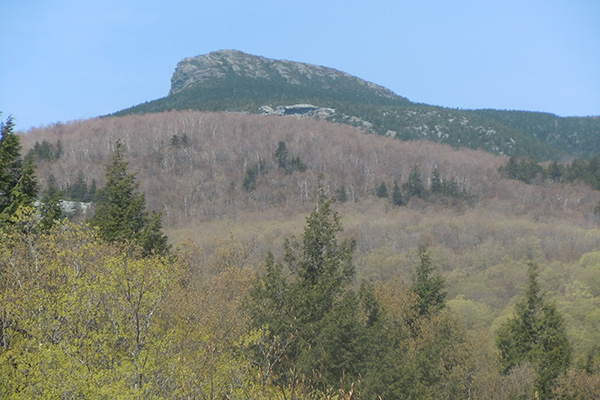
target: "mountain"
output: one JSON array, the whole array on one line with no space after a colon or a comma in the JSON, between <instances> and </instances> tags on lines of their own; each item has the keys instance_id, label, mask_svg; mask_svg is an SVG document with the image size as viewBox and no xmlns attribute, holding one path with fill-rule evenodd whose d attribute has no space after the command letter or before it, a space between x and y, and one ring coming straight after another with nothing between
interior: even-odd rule
<instances>
[{"instance_id":1,"label":"mountain","mask_svg":"<svg viewBox=\"0 0 600 400\"><path fill-rule=\"evenodd\" d=\"M390 136L403 140L426 140L450 144L454 147L466 147L485 150L497 154L526 156L539 160L600 156L600 119L592 117L563 118L551 114L517 111L479 110L460 110L415 103L383 87L331 68L283 60L274 60L233 50L223 50L185 59L179 62L171 79L171 89L166 97L151 101L114 113L117 116L179 110L228 111L254 113L275 113L281 115L293 114L314 116L331 121L356 126L371 133Z\"/></svg>"}]
</instances>

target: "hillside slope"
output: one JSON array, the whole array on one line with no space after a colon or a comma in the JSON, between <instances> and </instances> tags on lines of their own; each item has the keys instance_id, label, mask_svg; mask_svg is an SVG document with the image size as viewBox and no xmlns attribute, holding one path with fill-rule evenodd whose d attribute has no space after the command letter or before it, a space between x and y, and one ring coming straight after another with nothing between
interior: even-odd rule
<instances>
[{"instance_id":1,"label":"hillside slope","mask_svg":"<svg viewBox=\"0 0 600 400\"><path fill-rule=\"evenodd\" d=\"M80 171L89 185L94 178L100 187L104 185L104 167L109 161L117 139L123 140L130 172L135 172L150 209L162 211L166 230L173 244L192 239L206 254L211 254L220 239L235 236L246 248L251 265L260 266L269 250L281 255L283 239L301 232L306 214L313 208L319 179L331 196L344 186L348 200L337 204L345 229L343 236L357 240L356 268L359 279L410 281L415 261L415 249L420 242L430 245L434 262L445 276L449 305L462 315L468 329L492 331L511 309L514 298L520 294L526 275L526 261L534 259L541 265L541 283L569 321L569 334L575 348L579 360L595 345L597 312L600 305L600 251L600 224L593 211L600 198L600 194L583 185L551 184L535 186L500 178L497 169L507 159L492 154L423 141L404 141L364 134L359 130L348 126L309 119L227 113L207 113L186 111L97 119L33 130L22 138L25 152L43 140L55 145L61 140L61 158L40 162L36 171L43 190L52 174L60 190L76 183ZM469 196L456 200L441 198L411 199L406 206L398 207L376 194L382 182L391 188L395 181L402 186L415 164L420 168L422 182L429 187L433 170L439 169L442 181L454 180ZM299 157L307 170L288 172L279 167L276 154L279 142L285 142L290 157ZM260 166L254 190L245 190L244 183L250 170Z\"/></svg>"},{"instance_id":2,"label":"hillside slope","mask_svg":"<svg viewBox=\"0 0 600 400\"><path fill-rule=\"evenodd\" d=\"M302 63L264 58L233 50L224 50L182 60L177 66L171 80L171 89L166 97L113 113L117 116L179 110L228 111L260 113L266 109L297 104L307 104L332 110L319 116L325 119L359 127L366 131L405 140L421 139L449 144L455 147L466 147L485 150L497 154L527 156L540 160L565 158L574 156L589 157L600 155L600 145L596 138L600 136L600 121L596 118L562 118L550 114L506 111L491 112L450 109L413 103L385 88L331 68Z\"/></svg>"}]
</instances>

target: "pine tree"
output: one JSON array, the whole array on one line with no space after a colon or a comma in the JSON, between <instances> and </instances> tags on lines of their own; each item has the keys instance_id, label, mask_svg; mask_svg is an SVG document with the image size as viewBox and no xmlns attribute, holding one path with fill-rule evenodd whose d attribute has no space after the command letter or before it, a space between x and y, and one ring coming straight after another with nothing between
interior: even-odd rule
<instances>
[{"instance_id":1,"label":"pine tree","mask_svg":"<svg viewBox=\"0 0 600 400\"><path fill-rule=\"evenodd\" d=\"M317 208L309 215L301 242L293 238L286 240L284 262L276 262L271 254L267 259L265 274L258 279L252 292L252 302L249 306L253 326L257 329L268 329L272 337L285 344L285 353L276 369L283 383L289 378L290 369L323 387L337 387L345 376L350 381L358 378L362 357L366 356L362 344L366 342L368 326L376 323L378 306L368 287L364 287L360 295L351 290L350 285L354 276L352 257L355 246L354 242L347 240L338 243L337 236L342 230L339 216L330 209L335 199L328 199L321 188ZM364 320L358 316L361 309L366 316Z\"/></svg>"},{"instance_id":2,"label":"pine tree","mask_svg":"<svg viewBox=\"0 0 600 400\"><path fill-rule=\"evenodd\" d=\"M551 393L552 386L558 376L568 368L570 359L570 347L566 335L563 319L554 306L546 301L542 295L537 281L538 273L536 264L531 261L528 265L528 286L523 299L517 304L514 317L506 322L499 328L496 343L500 353L500 362L503 373L508 373L511 369L527 361L536 368L538 375L536 386L541 398L548 398Z\"/></svg>"},{"instance_id":3,"label":"pine tree","mask_svg":"<svg viewBox=\"0 0 600 400\"><path fill-rule=\"evenodd\" d=\"M404 183L403 188L406 194L406 201L408 201L411 197L416 196L420 198L425 197L425 188L422 182L421 176L419 168L417 164L412 166L407 182Z\"/></svg>"},{"instance_id":4,"label":"pine tree","mask_svg":"<svg viewBox=\"0 0 600 400\"><path fill-rule=\"evenodd\" d=\"M387 187L385 183L386 182L381 182L381 184L377 187L376 192L377 197L384 198L388 198L388 194Z\"/></svg>"},{"instance_id":5,"label":"pine tree","mask_svg":"<svg viewBox=\"0 0 600 400\"><path fill-rule=\"evenodd\" d=\"M289 169L289 163L288 156L289 156L287 148L285 142L281 141L278 143L278 147L275 153L275 158L277 159L278 167L283 169L287 172Z\"/></svg>"},{"instance_id":6,"label":"pine tree","mask_svg":"<svg viewBox=\"0 0 600 400\"><path fill-rule=\"evenodd\" d=\"M429 315L445 307L445 300L446 294L444 291L444 281L442 277L434 273L434 269L428 249L425 245L420 244L417 251L419 262L415 271L411 288L414 293L418 295L418 299L417 308L420 316Z\"/></svg>"},{"instance_id":7,"label":"pine tree","mask_svg":"<svg viewBox=\"0 0 600 400\"><path fill-rule=\"evenodd\" d=\"M143 248L145 255L154 252L161 254L168 251L167 238L161 232L160 213L149 216L146 210L145 197L143 193L137 193L138 185L135 179L135 174L127 173L127 164L124 160L123 151L124 145L118 140L111 164L106 167L106 185L100 192L95 214L91 221L92 225L97 226L103 239L112 242L136 242Z\"/></svg>"},{"instance_id":8,"label":"pine tree","mask_svg":"<svg viewBox=\"0 0 600 400\"><path fill-rule=\"evenodd\" d=\"M0 225L10 219L21 206L32 206L37 192L37 182L34 175L34 168L31 162L23 163L20 153L22 148L20 142L19 137L13 133L14 127L14 122L10 116L6 122L0 124Z\"/></svg>"},{"instance_id":9,"label":"pine tree","mask_svg":"<svg viewBox=\"0 0 600 400\"><path fill-rule=\"evenodd\" d=\"M401 190L395 181L394 184L392 192L392 196L391 201L393 205L400 206L404 205L404 201L403 196Z\"/></svg>"}]
</instances>

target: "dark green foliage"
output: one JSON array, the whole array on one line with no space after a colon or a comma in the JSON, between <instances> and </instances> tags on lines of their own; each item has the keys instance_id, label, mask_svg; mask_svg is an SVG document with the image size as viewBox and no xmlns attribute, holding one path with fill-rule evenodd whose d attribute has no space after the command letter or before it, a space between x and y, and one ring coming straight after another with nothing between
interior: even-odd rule
<instances>
[{"instance_id":1,"label":"dark green foliage","mask_svg":"<svg viewBox=\"0 0 600 400\"><path fill-rule=\"evenodd\" d=\"M299 156L289 159L289 153L286 146L285 142L281 141L278 143L278 147L274 155L277 161L278 167L284 170L286 174L291 174L295 171L304 172L306 171L307 167L301 160Z\"/></svg>"},{"instance_id":2,"label":"dark green foliage","mask_svg":"<svg viewBox=\"0 0 600 400\"><path fill-rule=\"evenodd\" d=\"M340 202L344 202L348 201L348 197L346 189L344 185L338 187L335 192L335 198Z\"/></svg>"},{"instance_id":3,"label":"dark green foliage","mask_svg":"<svg viewBox=\"0 0 600 400\"><path fill-rule=\"evenodd\" d=\"M422 181L421 175L419 167L416 164L412 166L407 182L404 183L403 187L407 202L411 197L415 196L423 199L426 195L426 191Z\"/></svg>"},{"instance_id":4,"label":"dark green foliage","mask_svg":"<svg viewBox=\"0 0 600 400\"><path fill-rule=\"evenodd\" d=\"M440 173L438 168L436 167L432 172L431 177L430 191L434 194L438 194L442 193L443 189Z\"/></svg>"},{"instance_id":5,"label":"dark green foliage","mask_svg":"<svg viewBox=\"0 0 600 400\"><path fill-rule=\"evenodd\" d=\"M404 204L404 200L401 189L400 188L395 181L394 184L392 191L392 194L391 201L393 205L398 206L403 206Z\"/></svg>"},{"instance_id":6,"label":"dark green foliage","mask_svg":"<svg viewBox=\"0 0 600 400\"><path fill-rule=\"evenodd\" d=\"M50 185L48 189L44 193L41 200L42 205L40 210L41 216L40 224L43 230L48 230L54 226L60 220L66 216L61 206L60 201L62 197L62 193L56 189L55 185Z\"/></svg>"},{"instance_id":7,"label":"dark green foliage","mask_svg":"<svg viewBox=\"0 0 600 400\"><path fill-rule=\"evenodd\" d=\"M0 224L4 223L10 219L21 206L31 206L36 195L37 191L37 183L34 174L34 168L31 162L23 162L20 155L22 149L19 138L13 133L14 125L13 119L10 116L5 123L0 123Z\"/></svg>"},{"instance_id":8,"label":"dark green foliage","mask_svg":"<svg viewBox=\"0 0 600 400\"><path fill-rule=\"evenodd\" d=\"M67 188L64 195L66 199L74 201L84 202L88 201L88 187L82 172L79 172L77 179L74 183Z\"/></svg>"},{"instance_id":9,"label":"dark green foliage","mask_svg":"<svg viewBox=\"0 0 600 400\"><path fill-rule=\"evenodd\" d=\"M528 286L523 299L517 304L514 317L503 324L498 331L496 343L500 353L500 364L503 373L508 373L511 369L527 361L536 368L538 375L536 386L541 398L548 398L556 378L568 369L570 358L570 347L567 339L563 320L553 304L547 302L542 296L537 280L538 274L536 265L532 261L528 265Z\"/></svg>"},{"instance_id":10,"label":"dark green foliage","mask_svg":"<svg viewBox=\"0 0 600 400\"><path fill-rule=\"evenodd\" d=\"M376 195L381 198L388 198L388 194L387 187L384 181L377 187L376 191Z\"/></svg>"},{"instance_id":11,"label":"dark green foliage","mask_svg":"<svg viewBox=\"0 0 600 400\"><path fill-rule=\"evenodd\" d=\"M278 142L278 147L275 153L275 157L277 161L278 167L283 169L287 171L289 167L289 163L288 158L289 156L286 144L282 141Z\"/></svg>"},{"instance_id":12,"label":"dark green foliage","mask_svg":"<svg viewBox=\"0 0 600 400\"><path fill-rule=\"evenodd\" d=\"M563 171L563 169L561 165L556 161L552 161L548 167L546 173L547 178L549 179L553 182L558 182L562 181Z\"/></svg>"},{"instance_id":13,"label":"dark green foliage","mask_svg":"<svg viewBox=\"0 0 600 400\"><path fill-rule=\"evenodd\" d=\"M246 191L250 192L256 189L257 184L257 180L259 176L259 164L254 164L246 169L246 174L243 183L243 187Z\"/></svg>"},{"instance_id":14,"label":"dark green foliage","mask_svg":"<svg viewBox=\"0 0 600 400\"><path fill-rule=\"evenodd\" d=\"M528 183L537 178L543 178L545 174L544 169L536 162L530 159L523 159L519 160L515 157L510 157L506 166L499 168L499 172L506 178L520 180L526 183Z\"/></svg>"},{"instance_id":15,"label":"dark green foliage","mask_svg":"<svg viewBox=\"0 0 600 400\"><path fill-rule=\"evenodd\" d=\"M145 254L156 253L162 254L168 252L167 237L162 235L161 228L161 214L155 214L149 216L146 210L145 197L143 193L137 193L138 184L135 179L135 174L127 174L127 164L124 160L123 152L124 148L123 144L118 140L111 164L106 167L106 186L100 191L95 214L90 223L98 227L100 235L103 239L112 242L136 242L142 247Z\"/></svg>"},{"instance_id":16,"label":"dark green foliage","mask_svg":"<svg viewBox=\"0 0 600 400\"><path fill-rule=\"evenodd\" d=\"M176 147L184 147L188 145L189 143L189 138L186 133L182 133L184 134L176 134L172 135L171 140L171 146Z\"/></svg>"},{"instance_id":17,"label":"dark green foliage","mask_svg":"<svg viewBox=\"0 0 600 400\"><path fill-rule=\"evenodd\" d=\"M302 376L324 388L337 387L344 378L349 382L356 381L368 353L365 348L370 327L374 326L378 319L378 307L370 286L365 285L358 295L349 288L354 276L352 257L355 246L353 241L338 242L336 237L342 230L338 214L331 210L334 199L328 199L321 189L317 208L309 215L301 243L294 238L285 241L285 255L282 262L276 262L271 254L267 257L265 273L260 276L253 289L249 306L252 324L256 328L268 329L271 334L287 344L285 355L276 369L280 377L286 377L293 368L298 376Z\"/></svg>"},{"instance_id":18,"label":"dark green foliage","mask_svg":"<svg viewBox=\"0 0 600 400\"><path fill-rule=\"evenodd\" d=\"M444 280L440 275L435 273L429 252L425 245L419 244L417 252L419 261L413 277L411 289L414 293L418 295L417 309L420 316L426 316L437 312L445 307L445 300L446 294L444 291Z\"/></svg>"},{"instance_id":19,"label":"dark green foliage","mask_svg":"<svg viewBox=\"0 0 600 400\"><path fill-rule=\"evenodd\" d=\"M541 181L546 179L552 182L582 182L588 184L595 190L600 190L600 160L597 156L588 160L576 159L569 164L563 165L553 160L545 170L542 166L531 160L518 160L512 156L508 161L506 165L499 168L499 172L505 177L511 179L517 179L527 183L531 183L536 179Z\"/></svg>"},{"instance_id":20,"label":"dark green foliage","mask_svg":"<svg viewBox=\"0 0 600 400\"><path fill-rule=\"evenodd\" d=\"M25 160L31 160L36 162L43 161L52 161L60 158L62 154L62 145L60 140L58 141L56 147L45 140L43 140L41 144L37 141L34 147L26 154Z\"/></svg>"},{"instance_id":21,"label":"dark green foliage","mask_svg":"<svg viewBox=\"0 0 600 400\"><path fill-rule=\"evenodd\" d=\"M290 167L291 171L305 172L307 170L307 166L302 162L299 156L295 156L297 157L291 159L290 163Z\"/></svg>"}]
</instances>

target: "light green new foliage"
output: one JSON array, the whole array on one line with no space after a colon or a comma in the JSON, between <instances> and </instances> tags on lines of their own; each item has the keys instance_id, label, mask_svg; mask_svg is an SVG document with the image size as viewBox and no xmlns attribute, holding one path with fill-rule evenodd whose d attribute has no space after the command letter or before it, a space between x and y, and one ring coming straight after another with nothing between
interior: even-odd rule
<instances>
[{"instance_id":1,"label":"light green new foliage","mask_svg":"<svg viewBox=\"0 0 600 400\"><path fill-rule=\"evenodd\" d=\"M150 398L164 392L168 380L161 371L169 371L166 346L171 331L158 323L160 308L176 275L176 268L174 264L158 256L140 258L132 256L128 258L112 246L98 239L95 231L84 226L65 224L44 233L20 229L27 224L22 220L14 225L20 228L3 233L0 248L0 316L2 329L0 337L0 398L124 398L128 396Z\"/></svg>"}]
</instances>

